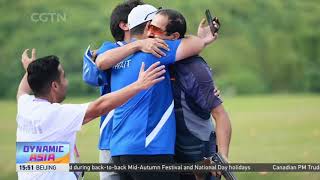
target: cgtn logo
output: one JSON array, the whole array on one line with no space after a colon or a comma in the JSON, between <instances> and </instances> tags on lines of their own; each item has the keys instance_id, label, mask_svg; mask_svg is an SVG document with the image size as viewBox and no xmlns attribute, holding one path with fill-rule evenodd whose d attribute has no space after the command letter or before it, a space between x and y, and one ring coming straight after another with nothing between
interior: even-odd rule
<instances>
[{"instance_id":1,"label":"cgtn logo","mask_svg":"<svg viewBox=\"0 0 320 180\"><path fill-rule=\"evenodd\" d=\"M48 12L44 12L42 13L32 13L31 16L31 21L36 22L66 22L66 14L64 13Z\"/></svg>"}]
</instances>

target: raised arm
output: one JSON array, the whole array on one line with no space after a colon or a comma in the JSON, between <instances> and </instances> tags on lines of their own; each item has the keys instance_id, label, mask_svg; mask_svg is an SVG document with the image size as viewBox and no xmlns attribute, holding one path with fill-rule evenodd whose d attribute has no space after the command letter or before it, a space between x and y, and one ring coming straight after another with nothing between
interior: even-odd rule
<instances>
[{"instance_id":1,"label":"raised arm","mask_svg":"<svg viewBox=\"0 0 320 180\"><path fill-rule=\"evenodd\" d=\"M36 50L34 49L32 49L32 54L31 58L28 57L28 53L29 49L27 49L23 52L21 60L23 67L25 71L25 73L19 85L16 98L19 99L19 97L25 94L31 94L32 91L28 83L27 78L27 68L32 61L35 60L36 56Z\"/></svg>"},{"instance_id":2,"label":"raised arm","mask_svg":"<svg viewBox=\"0 0 320 180\"><path fill-rule=\"evenodd\" d=\"M184 59L198 54L205 48L205 44L203 40L200 38L199 37L190 35L185 38L182 39L180 44L177 49L176 56L176 61L179 61Z\"/></svg>"},{"instance_id":3,"label":"raised arm","mask_svg":"<svg viewBox=\"0 0 320 180\"><path fill-rule=\"evenodd\" d=\"M131 43L129 43L123 46L109 50L99 55L96 60L96 64L99 69L104 70L108 69L112 67L123 60L125 58L138 51L142 51L148 53L150 53L157 57L160 57L165 56L165 53L160 49L169 50L167 45L163 40L156 38L149 38L147 39L141 40L137 40Z\"/></svg>"},{"instance_id":4,"label":"raised arm","mask_svg":"<svg viewBox=\"0 0 320 180\"><path fill-rule=\"evenodd\" d=\"M157 62L152 65L144 72L144 62L142 65L140 70L139 77L137 81L131 84L126 87L115 92L109 93L99 98L91 103L88 108L85 115L84 119L83 124L85 124L98 117L125 103L131 98L141 91L147 89L165 78L162 76L165 72L165 65L159 66L161 62Z\"/></svg>"},{"instance_id":5,"label":"raised arm","mask_svg":"<svg viewBox=\"0 0 320 180\"><path fill-rule=\"evenodd\" d=\"M183 38L177 50L176 55L176 61L182 60L188 57L190 57L199 54L205 47L205 46L210 44L216 40L218 35L219 34L215 33L214 37L211 32L210 27L205 24L205 19L203 19L200 23L198 29L198 35L196 36L189 36L185 38Z\"/></svg>"}]
</instances>

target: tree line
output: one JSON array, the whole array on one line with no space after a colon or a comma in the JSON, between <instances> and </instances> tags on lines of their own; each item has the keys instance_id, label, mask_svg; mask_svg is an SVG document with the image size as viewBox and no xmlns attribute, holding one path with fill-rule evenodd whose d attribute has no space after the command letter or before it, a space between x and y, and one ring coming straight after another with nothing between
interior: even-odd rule
<instances>
[{"instance_id":1,"label":"tree line","mask_svg":"<svg viewBox=\"0 0 320 180\"><path fill-rule=\"evenodd\" d=\"M205 0L171 1L167 0L159 1L146 0L145 2L160 7L177 9L186 17L188 25L188 34L195 34L199 22L204 16L205 9L209 8L214 15L218 16L222 24L218 40L203 51L202 55L213 69L215 82L222 91L232 94L238 94L316 92L320 92L320 23L319 19L320 7L316 0L299 1L295 0L271 1L253 0ZM82 58L84 51L89 44L97 49L104 41L113 41L109 28L111 10L121 1L84 0L56 1L30 1L18 0L14 1L4 0L0 2L1 25L0 42L0 53L2 57L0 61L0 97L14 97L19 81L24 73L20 64L22 49L36 47L39 57L52 54L59 56L66 71L70 86L68 91L72 95L97 95L98 89L87 86L82 80Z\"/></svg>"}]
</instances>

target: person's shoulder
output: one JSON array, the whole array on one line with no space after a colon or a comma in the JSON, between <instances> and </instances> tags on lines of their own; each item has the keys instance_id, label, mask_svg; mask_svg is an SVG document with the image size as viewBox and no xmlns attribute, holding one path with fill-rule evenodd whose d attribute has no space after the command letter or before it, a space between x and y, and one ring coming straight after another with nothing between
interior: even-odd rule
<instances>
[{"instance_id":1,"label":"person's shoulder","mask_svg":"<svg viewBox=\"0 0 320 180\"><path fill-rule=\"evenodd\" d=\"M196 81L197 80L201 81L206 80L210 80L213 76L213 71L206 62L201 56L197 55L198 56L193 56L177 62L174 64L174 68L177 73L181 72L183 74L193 74L192 77L194 77Z\"/></svg>"},{"instance_id":2,"label":"person's shoulder","mask_svg":"<svg viewBox=\"0 0 320 180\"><path fill-rule=\"evenodd\" d=\"M18 102L18 108L23 108L21 107L29 106L32 101L33 103L34 98L35 99L34 95L24 94L22 95L20 95L17 100Z\"/></svg>"},{"instance_id":3,"label":"person's shoulder","mask_svg":"<svg viewBox=\"0 0 320 180\"><path fill-rule=\"evenodd\" d=\"M169 46L172 45L176 45L182 42L180 41L183 39L177 39L175 40L164 40Z\"/></svg>"},{"instance_id":4,"label":"person's shoulder","mask_svg":"<svg viewBox=\"0 0 320 180\"><path fill-rule=\"evenodd\" d=\"M174 53L176 52L178 48L181 43L181 40L183 39L178 39L174 40L164 40L165 42L168 46L170 50L168 53Z\"/></svg>"},{"instance_id":5,"label":"person's shoulder","mask_svg":"<svg viewBox=\"0 0 320 180\"><path fill-rule=\"evenodd\" d=\"M117 43L110 41L104 41L101 46L102 47L115 46L117 45Z\"/></svg>"},{"instance_id":6,"label":"person's shoulder","mask_svg":"<svg viewBox=\"0 0 320 180\"><path fill-rule=\"evenodd\" d=\"M168 43L180 42L182 39L181 38L179 39L165 39L164 41Z\"/></svg>"},{"instance_id":7,"label":"person's shoulder","mask_svg":"<svg viewBox=\"0 0 320 180\"><path fill-rule=\"evenodd\" d=\"M78 104L69 104L55 103L51 104L56 107L63 108L63 109L66 108L71 109L82 108L89 105L90 103L89 101L88 103Z\"/></svg>"},{"instance_id":8,"label":"person's shoulder","mask_svg":"<svg viewBox=\"0 0 320 180\"><path fill-rule=\"evenodd\" d=\"M202 64L207 64L204 58L203 57L199 55L194 55L196 56L193 56L186 58L186 61L180 61L183 62L189 63Z\"/></svg>"},{"instance_id":9,"label":"person's shoulder","mask_svg":"<svg viewBox=\"0 0 320 180\"><path fill-rule=\"evenodd\" d=\"M48 104L46 108L47 114L49 116L53 116L58 118L62 118L61 117L74 119L74 117L78 117L79 113L81 114L85 113L85 112L88 107L90 103L80 104L68 104L54 103L50 104L52 103Z\"/></svg>"},{"instance_id":10,"label":"person's shoulder","mask_svg":"<svg viewBox=\"0 0 320 180\"><path fill-rule=\"evenodd\" d=\"M23 94L18 97L18 101L22 101L34 99L34 95L24 94Z\"/></svg>"},{"instance_id":11,"label":"person's shoulder","mask_svg":"<svg viewBox=\"0 0 320 180\"><path fill-rule=\"evenodd\" d=\"M108 41L104 41L106 42L103 42L99 49L98 48L97 54L100 54L108 50L118 47L118 44L114 42Z\"/></svg>"},{"instance_id":12,"label":"person's shoulder","mask_svg":"<svg viewBox=\"0 0 320 180\"><path fill-rule=\"evenodd\" d=\"M24 95L20 97L18 104L18 109L17 113L22 117L24 116L28 116L32 114L33 118L38 119L45 119L49 116L55 116L57 115L56 110L60 108L56 106L45 100L36 98L35 96L31 95Z\"/></svg>"},{"instance_id":13,"label":"person's shoulder","mask_svg":"<svg viewBox=\"0 0 320 180\"><path fill-rule=\"evenodd\" d=\"M192 56L180 61L178 61L174 64L178 67L182 66L186 67L188 66L192 67L195 66L195 68L200 66L204 66L207 67L208 65L203 57L202 57L198 55L194 55L196 56Z\"/></svg>"}]
</instances>

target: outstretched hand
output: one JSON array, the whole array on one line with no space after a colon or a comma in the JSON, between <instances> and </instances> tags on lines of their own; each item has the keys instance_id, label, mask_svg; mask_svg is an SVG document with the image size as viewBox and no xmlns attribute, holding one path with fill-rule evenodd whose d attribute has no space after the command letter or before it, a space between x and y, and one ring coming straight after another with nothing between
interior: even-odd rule
<instances>
[{"instance_id":1,"label":"outstretched hand","mask_svg":"<svg viewBox=\"0 0 320 180\"><path fill-rule=\"evenodd\" d=\"M25 49L22 55L21 61L23 66L26 71L30 63L36 59L36 50L34 47L32 50L31 59L28 55L28 53L29 49Z\"/></svg>"},{"instance_id":2,"label":"outstretched hand","mask_svg":"<svg viewBox=\"0 0 320 180\"><path fill-rule=\"evenodd\" d=\"M164 65L159 66L161 62L157 62L153 64L145 71L145 66L144 61L141 66L138 79L136 82L137 83L139 88L143 90L147 89L157 83L163 80L164 78L164 73L166 72L165 67Z\"/></svg>"}]
</instances>

